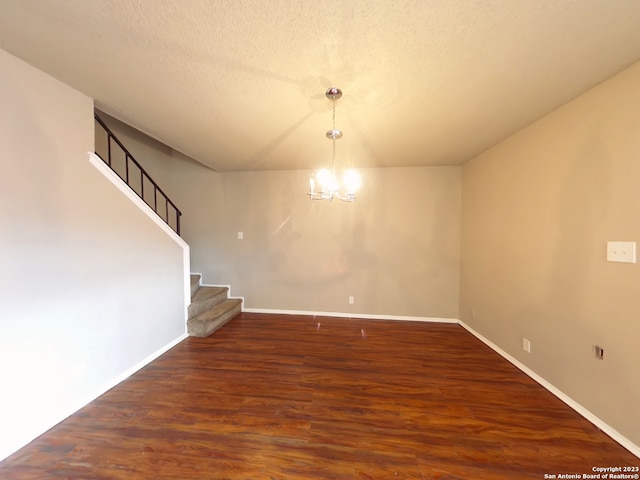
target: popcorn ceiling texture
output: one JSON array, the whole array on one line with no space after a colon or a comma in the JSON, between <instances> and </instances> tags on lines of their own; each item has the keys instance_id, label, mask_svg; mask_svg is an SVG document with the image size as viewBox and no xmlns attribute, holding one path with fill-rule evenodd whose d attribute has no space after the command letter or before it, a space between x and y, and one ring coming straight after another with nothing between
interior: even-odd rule
<instances>
[{"instance_id":1,"label":"popcorn ceiling texture","mask_svg":"<svg viewBox=\"0 0 640 480\"><path fill-rule=\"evenodd\" d=\"M94 3L83 0L0 0L0 47L94 98L97 107L217 171L298 169L315 168L326 162L331 148L323 133L331 126L330 104L323 93L330 86L338 86L345 92L337 107L337 126L346 133L337 146L342 161L359 167L462 164L506 137L640 59L640 2L635 0L513 1L500 0L328 1L296 1L102 0Z\"/></svg>"}]
</instances>

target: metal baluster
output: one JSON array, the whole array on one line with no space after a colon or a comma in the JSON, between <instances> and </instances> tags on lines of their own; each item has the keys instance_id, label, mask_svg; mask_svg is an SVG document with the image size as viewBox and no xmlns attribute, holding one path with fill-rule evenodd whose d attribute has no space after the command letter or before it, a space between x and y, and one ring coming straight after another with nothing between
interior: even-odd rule
<instances>
[{"instance_id":1,"label":"metal baluster","mask_svg":"<svg viewBox=\"0 0 640 480\"><path fill-rule=\"evenodd\" d=\"M108 164L111 168L112 165L111 154L111 138L113 136L109 133L107 134L108 144Z\"/></svg>"}]
</instances>

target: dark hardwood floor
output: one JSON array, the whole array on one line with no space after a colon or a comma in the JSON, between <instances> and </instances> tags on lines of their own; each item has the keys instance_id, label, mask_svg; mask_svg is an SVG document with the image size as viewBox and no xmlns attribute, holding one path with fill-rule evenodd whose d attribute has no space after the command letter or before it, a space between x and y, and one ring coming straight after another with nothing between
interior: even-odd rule
<instances>
[{"instance_id":1,"label":"dark hardwood floor","mask_svg":"<svg viewBox=\"0 0 640 480\"><path fill-rule=\"evenodd\" d=\"M640 465L640 460L457 325L310 317L243 313L210 337L188 339L0 464L1 479L272 479L545 479L545 475L592 473L592 467Z\"/></svg>"}]
</instances>

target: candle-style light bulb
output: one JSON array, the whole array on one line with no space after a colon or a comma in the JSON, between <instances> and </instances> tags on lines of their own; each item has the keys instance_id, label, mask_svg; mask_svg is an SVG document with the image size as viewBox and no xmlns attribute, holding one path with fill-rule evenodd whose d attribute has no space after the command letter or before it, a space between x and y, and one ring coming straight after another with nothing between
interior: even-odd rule
<instances>
[{"instance_id":1,"label":"candle-style light bulb","mask_svg":"<svg viewBox=\"0 0 640 480\"><path fill-rule=\"evenodd\" d=\"M321 186L321 192L322 190L323 194L329 185L331 180L331 175L329 171L325 168L320 170L316 176L317 179Z\"/></svg>"},{"instance_id":2,"label":"candle-style light bulb","mask_svg":"<svg viewBox=\"0 0 640 480\"><path fill-rule=\"evenodd\" d=\"M360 188L361 184L361 180L359 174L354 170L348 170L344 173L343 180L346 187L348 194L353 195Z\"/></svg>"}]
</instances>

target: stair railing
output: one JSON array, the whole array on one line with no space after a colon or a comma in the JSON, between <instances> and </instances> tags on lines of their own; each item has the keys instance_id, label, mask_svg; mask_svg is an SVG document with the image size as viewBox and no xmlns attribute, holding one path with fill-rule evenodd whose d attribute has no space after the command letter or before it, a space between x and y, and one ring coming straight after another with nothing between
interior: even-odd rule
<instances>
[{"instance_id":1,"label":"stair railing","mask_svg":"<svg viewBox=\"0 0 640 480\"><path fill-rule=\"evenodd\" d=\"M106 133L106 160L98 151L98 135L96 135L96 154L150 207L180 236L180 224L181 212L139 163L131 154L99 116L95 113L94 117L97 123ZM113 144L118 148L114 151Z\"/></svg>"}]
</instances>

